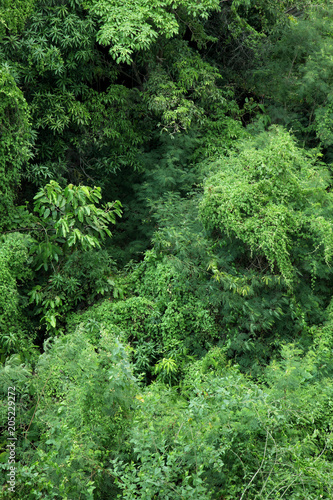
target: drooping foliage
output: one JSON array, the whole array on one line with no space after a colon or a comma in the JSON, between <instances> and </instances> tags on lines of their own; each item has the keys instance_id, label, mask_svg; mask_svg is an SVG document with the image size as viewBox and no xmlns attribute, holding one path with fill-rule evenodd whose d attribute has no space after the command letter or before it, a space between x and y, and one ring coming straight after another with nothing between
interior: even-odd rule
<instances>
[{"instance_id":1,"label":"drooping foliage","mask_svg":"<svg viewBox=\"0 0 333 500\"><path fill-rule=\"evenodd\" d=\"M0 130L1 134L0 153L0 226L2 230L10 224L10 220L18 194L20 187L22 172L24 164L31 156L32 137L27 103L9 70L4 64L0 69Z\"/></svg>"},{"instance_id":2,"label":"drooping foliage","mask_svg":"<svg viewBox=\"0 0 333 500\"><path fill-rule=\"evenodd\" d=\"M313 276L322 275L324 267L330 266L333 246L331 217L333 207L331 193L326 191L330 182L329 173L323 164L316 165L316 152L306 154L296 146L290 135L274 127L269 133L263 133L253 140L245 142L241 150L218 160L212 168L215 172L205 181L205 191L201 207L201 216L205 225L211 230L219 229L222 237L235 238L249 248L251 256L249 260L263 257L262 270L268 262L271 271L281 275L287 284L291 284L297 275L312 272Z\"/></svg>"}]
</instances>

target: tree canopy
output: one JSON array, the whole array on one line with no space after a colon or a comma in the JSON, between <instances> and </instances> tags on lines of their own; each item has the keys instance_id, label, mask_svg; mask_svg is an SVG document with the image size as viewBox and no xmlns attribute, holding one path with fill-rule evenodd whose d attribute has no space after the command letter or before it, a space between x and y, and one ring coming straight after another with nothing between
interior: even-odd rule
<instances>
[{"instance_id":1,"label":"tree canopy","mask_svg":"<svg viewBox=\"0 0 333 500\"><path fill-rule=\"evenodd\" d=\"M278 500L333 500L333 208L332 187L333 129L332 94L333 6L331 1L243 0L3 0L0 4L0 422L1 499L92 500Z\"/></svg>"}]
</instances>

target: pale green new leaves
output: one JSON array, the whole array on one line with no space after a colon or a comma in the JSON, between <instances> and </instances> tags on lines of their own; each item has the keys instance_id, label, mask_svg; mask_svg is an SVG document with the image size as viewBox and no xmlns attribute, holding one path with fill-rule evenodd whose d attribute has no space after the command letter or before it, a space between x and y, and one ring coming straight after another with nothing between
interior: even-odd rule
<instances>
[{"instance_id":1,"label":"pale green new leaves","mask_svg":"<svg viewBox=\"0 0 333 500\"><path fill-rule=\"evenodd\" d=\"M178 33L180 17L177 13L177 9L185 10L186 15L195 18L200 17L206 19L211 11L219 9L219 2L215 0L135 0L122 2L118 0L87 0L85 4L92 14L98 15L102 22L97 38L98 42L103 45L112 45L110 52L117 63L131 63L133 51L147 50L160 34L170 39Z\"/></svg>"},{"instance_id":2,"label":"pale green new leaves","mask_svg":"<svg viewBox=\"0 0 333 500\"><path fill-rule=\"evenodd\" d=\"M28 252L29 236L16 233L10 233L1 237L0 242L0 364L4 361L6 355L17 352L21 347L28 344L27 340L24 333L24 319L21 308L21 304L18 283L26 281L31 278L30 263Z\"/></svg>"},{"instance_id":3,"label":"pale green new leaves","mask_svg":"<svg viewBox=\"0 0 333 500\"><path fill-rule=\"evenodd\" d=\"M15 33L23 29L25 22L31 11L34 5L34 0L1 0L0 5L0 40L7 30L11 33Z\"/></svg>"},{"instance_id":4,"label":"pale green new leaves","mask_svg":"<svg viewBox=\"0 0 333 500\"><path fill-rule=\"evenodd\" d=\"M328 266L332 260L333 252L333 226L331 220L333 212L333 201L331 193L327 191L328 172L315 165L315 155L308 154L298 148L290 134L276 127L243 145L238 154L233 153L228 157L221 157L213 166L215 173L206 180L204 196L201 205L201 217L207 228L221 230L223 234L237 239L248 247L252 255L265 257L273 272L275 267L284 278L287 284L291 285L297 273L296 269L297 265L313 267L316 259Z\"/></svg>"}]
</instances>

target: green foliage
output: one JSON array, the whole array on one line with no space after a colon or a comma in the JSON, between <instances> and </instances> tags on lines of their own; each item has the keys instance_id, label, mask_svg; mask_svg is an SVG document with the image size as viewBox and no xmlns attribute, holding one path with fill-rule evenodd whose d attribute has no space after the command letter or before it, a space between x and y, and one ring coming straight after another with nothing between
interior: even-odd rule
<instances>
[{"instance_id":1,"label":"green foliage","mask_svg":"<svg viewBox=\"0 0 333 500\"><path fill-rule=\"evenodd\" d=\"M0 131L1 135L0 152L0 226L2 230L8 223L12 214L17 193L21 178L22 168L25 162L30 158L32 141L27 103L21 91L17 86L15 80L6 67L2 65L0 68Z\"/></svg>"},{"instance_id":2,"label":"green foliage","mask_svg":"<svg viewBox=\"0 0 333 500\"><path fill-rule=\"evenodd\" d=\"M208 300L203 302L199 285L190 276L193 270L180 260L165 256L162 260L155 252L147 253L144 262L135 269L127 278L125 284L125 292L134 294L124 300L113 301L107 300L83 313L74 315L69 320L68 325L70 329L82 323L87 328L91 322L96 323L96 331L93 335L97 335L102 324L113 328L121 334L123 339L130 342L134 349L133 359L137 373L142 373L148 379L159 373L159 378L173 383L181 377L184 363L192 354L202 354L211 344L218 335ZM177 363L177 372L169 369L163 364L162 358L172 360L170 366Z\"/></svg>"},{"instance_id":3,"label":"green foliage","mask_svg":"<svg viewBox=\"0 0 333 500\"><path fill-rule=\"evenodd\" d=\"M194 18L198 17L207 18L211 10L219 10L219 2L215 0L196 1L172 0L154 0L150 3L140 0L136 0L130 4L124 3L120 5L117 1L93 0L86 0L85 4L92 14L97 16L101 22L101 26L97 35L98 42L103 45L111 45L110 52L117 63L132 63L133 52L140 51L147 51L159 37L171 38L179 32L180 14Z\"/></svg>"},{"instance_id":4,"label":"green foliage","mask_svg":"<svg viewBox=\"0 0 333 500\"><path fill-rule=\"evenodd\" d=\"M57 267L53 272L47 274L47 280L39 280L39 284L35 286L29 293L30 299L30 303L36 306L34 311L36 315L41 315L41 321L46 324L47 329L54 333L63 321L64 315L76 308L82 307L105 295L116 295L122 292L117 287L115 275L115 266L108 253L104 250L91 250L85 252L75 251L69 256L61 267Z\"/></svg>"},{"instance_id":5,"label":"green foliage","mask_svg":"<svg viewBox=\"0 0 333 500\"><path fill-rule=\"evenodd\" d=\"M37 229L41 231L43 241L32 248L31 252L36 254L35 263L37 271L43 266L46 271L51 263L59 261L59 257L70 253L72 248L81 248L85 250L101 247L101 242L106 235L110 237L111 233L108 227L111 223L115 225L116 215L121 216L121 205L119 201L109 202L101 209L96 206L101 198L101 188L69 185L63 190L56 181L52 181L41 189L35 197L34 211L38 213L39 218L36 222Z\"/></svg>"},{"instance_id":6,"label":"green foliage","mask_svg":"<svg viewBox=\"0 0 333 500\"><path fill-rule=\"evenodd\" d=\"M297 147L291 136L279 128L268 131L239 143L235 149L227 154L216 155L217 159L203 162L209 173L205 181L205 190L200 206L200 216L210 235L206 245L205 265L211 277L209 284L211 308L219 337L226 348L228 357L236 359L242 369L257 376L284 339L287 343L300 336L307 344L308 327L322 323L326 317L325 309L332 294L329 263L331 247L331 195L327 188L330 178L325 166L318 161L316 152L305 152Z\"/></svg>"},{"instance_id":7,"label":"green foliage","mask_svg":"<svg viewBox=\"0 0 333 500\"><path fill-rule=\"evenodd\" d=\"M29 250L30 238L17 232L1 237L0 257L0 359L2 363L8 355L20 352L23 358L29 358L32 353L32 326L25 316L23 298L20 294L18 285L28 281L32 279L31 262L31 257L29 257Z\"/></svg>"},{"instance_id":8,"label":"green foliage","mask_svg":"<svg viewBox=\"0 0 333 500\"><path fill-rule=\"evenodd\" d=\"M154 217L159 228L153 236L154 252L146 252L144 261L129 276L133 293L147 297L157 305L161 313L157 326L160 335L153 334L158 343L162 343L166 350L161 357L176 359L181 365L189 354L201 356L217 341L227 347L228 357L237 359L243 370L256 374L263 368L272 353L278 346L281 338L290 341L305 328L304 315L308 321L315 323L323 319L322 302L318 302L318 292L315 296L310 284L304 291L304 280L296 298L288 291L281 276L271 274L267 268L263 274L258 274L257 267L265 263L254 258L253 265L248 265L248 255L238 242L228 240L223 242L208 237L198 217L198 195L194 194L190 199L182 199L177 193L170 193L151 204L155 211ZM320 279L322 288L325 281ZM184 348L187 354L182 355Z\"/></svg>"},{"instance_id":9,"label":"green foliage","mask_svg":"<svg viewBox=\"0 0 333 500\"><path fill-rule=\"evenodd\" d=\"M2 0L0 8L0 41L7 30L9 32L14 34L23 29L25 23L33 8L35 0Z\"/></svg>"},{"instance_id":10,"label":"green foliage","mask_svg":"<svg viewBox=\"0 0 333 500\"><path fill-rule=\"evenodd\" d=\"M125 348L111 335L106 331L102 332L97 349L88 340L83 330L79 330L75 334L55 340L51 345L46 345L44 354L40 358L32 381L37 399L35 406L29 409L30 423L25 430L24 436L30 446L22 444L17 477L16 489L21 498L41 498L53 499L68 498L103 498L93 493L97 487L103 490L103 482L107 483L112 492L112 483L103 472L104 462L109 460L108 456L118 443L122 433L130 421L130 405L134 396L135 381ZM38 449L30 445L38 441ZM38 468L39 478L35 477L35 472Z\"/></svg>"},{"instance_id":11,"label":"green foliage","mask_svg":"<svg viewBox=\"0 0 333 500\"><path fill-rule=\"evenodd\" d=\"M205 183L205 192L201 206L201 216L206 226L210 229L218 228L226 237L236 238L248 247L251 253L251 258L264 256L273 273L275 269L290 286L296 278L298 268L312 268L315 276L317 266L329 265L332 255L332 229L330 218L333 206L330 193L326 191L329 180L328 173L320 166L315 166L316 156L305 153L296 146L290 135L274 127L269 133L265 133L243 146L238 155L232 154L228 157L219 159L216 164L217 173L212 175ZM298 258L301 247L302 260Z\"/></svg>"},{"instance_id":12,"label":"green foliage","mask_svg":"<svg viewBox=\"0 0 333 500\"><path fill-rule=\"evenodd\" d=\"M183 41L174 40L163 45L157 64L152 57L150 62L151 70L146 84L144 97L147 102L148 109L160 117L162 129L174 134L180 130L188 130L192 124L205 125L205 121L210 118L216 121L229 111L230 104L226 99L226 93L217 87L221 77L216 69L205 61ZM214 116L215 108L219 108L219 112Z\"/></svg>"},{"instance_id":13,"label":"green foliage","mask_svg":"<svg viewBox=\"0 0 333 500\"><path fill-rule=\"evenodd\" d=\"M121 202L108 202L101 208L96 206L101 198L101 189L69 185L63 190L56 181L51 181L34 196L34 209L38 216L29 215L23 210L21 216L21 225L27 223L31 225L36 238L31 246L32 264L37 271L43 268L46 273L46 278L29 292L30 302L37 305L36 314L42 314L42 322L46 324L48 329L55 329L57 325L57 319L84 300L90 300L99 294L103 294L111 290L114 284L112 277L111 261L107 255L93 250L101 248L101 243L106 236L112 236L108 226L115 223L116 215L121 216ZM98 267L93 270L93 265L99 257Z\"/></svg>"},{"instance_id":14,"label":"green foliage","mask_svg":"<svg viewBox=\"0 0 333 500\"><path fill-rule=\"evenodd\" d=\"M171 256L159 257L155 252L147 253L145 260L133 274L132 278L135 282L135 293L145 296L154 301L161 315L158 327L161 345L167 352L172 350L177 342L179 343L178 349L182 350L180 346L188 348L193 352L202 352L217 334L213 318L210 314L210 307L209 302L203 299L199 285L191 275L196 272L188 263Z\"/></svg>"},{"instance_id":15,"label":"green foliage","mask_svg":"<svg viewBox=\"0 0 333 500\"><path fill-rule=\"evenodd\" d=\"M291 5L287 0L162 0L123 2L108 0L3 1L0 7L0 220L4 235L0 237L0 429L5 438L0 442L1 498L11 498L6 482L8 452L6 448L7 386L17 386L16 497L23 499L127 499L278 500L331 500L333 496L332 458L333 376L332 303L333 210L329 159L332 155L331 40L331 2L324 0ZM123 212L124 216L111 236L110 227ZM307 151L300 144L319 147Z\"/></svg>"},{"instance_id":16,"label":"green foliage","mask_svg":"<svg viewBox=\"0 0 333 500\"><path fill-rule=\"evenodd\" d=\"M221 3L221 10L210 17L205 24L205 30L216 40L215 44L210 44L204 52L205 57L219 68L220 72L228 83L228 85L234 88L239 99L243 103L245 98L251 97L252 87L248 85L252 80L253 72L256 68L256 64L264 59L264 65L268 62L266 56L261 53L261 59L256 57L262 45L271 37L278 37L284 28L288 29L288 14L290 10L297 13L301 10L294 2L292 8L287 0L233 0L232 2L226 1ZM261 101L262 96L258 95L256 100Z\"/></svg>"},{"instance_id":17,"label":"green foliage","mask_svg":"<svg viewBox=\"0 0 333 500\"><path fill-rule=\"evenodd\" d=\"M157 373L158 375L157 379L162 381L162 382L171 384L176 378L178 369L177 364L174 359L170 358L166 359L167 358L164 358L156 364L154 370L156 375Z\"/></svg>"},{"instance_id":18,"label":"green foliage","mask_svg":"<svg viewBox=\"0 0 333 500\"><path fill-rule=\"evenodd\" d=\"M38 131L34 162L27 169L25 177L39 187L52 179L62 183L80 183L105 186L105 168L113 172L129 163L133 165L137 148L147 134L147 120L144 127L141 126L143 115L133 114L133 108L140 107L138 95L123 85L112 85L119 74L119 68L105 56L96 43L96 31L94 19L84 10L80 2L57 3L52 0L39 0L22 35L5 37L1 53L12 69L25 94L31 113L35 130Z\"/></svg>"},{"instance_id":19,"label":"green foliage","mask_svg":"<svg viewBox=\"0 0 333 500\"><path fill-rule=\"evenodd\" d=\"M143 297L130 297L123 300L117 301L106 300L93 306L84 312L74 314L68 318L68 326L71 331L81 324L89 331L89 326L95 324L96 328L90 328L93 342L99 337L101 327L115 327L116 334L121 336L122 340L148 340L154 329L154 323L158 316L153 302L148 300Z\"/></svg>"},{"instance_id":20,"label":"green foliage","mask_svg":"<svg viewBox=\"0 0 333 500\"><path fill-rule=\"evenodd\" d=\"M316 380L312 355L304 357L299 350L290 345L284 349L282 362L272 364L268 369L266 377L268 385L262 389L241 375L237 369L219 365L222 359L217 352L208 355L206 359L190 366L185 384L187 388L187 400L183 400L171 392L156 385L147 388L140 397L135 424L129 435L132 451L127 463L118 459L113 462L112 472L118 479L118 485L123 491L123 498L191 498L225 498L229 500L236 498L270 499L287 496L292 499L323 498L328 500L331 496L333 487L331 470L332 442L330 433L332 382L326 379L324 384Z\"/></svg>"},{"instance_id":21,"label":"green foliage","mask_svg":"<svg viewBox=\"0 0 333 500\"><path fill-rule=\"evenodd\" d=\"M111 181L107 179L107 173L113 174L119 170L129 166L136 170L142 168L138 159L138 153L144 142L150 137L151 129L150 121L146 119L144 125L142 121L147 111L146 107L142 101L142 95L135 89L129 89L122 85L112 84L105 92L87 91L85 95L85 104L89 118L87 125L82 132L82 137L73 139L73 145L77 152L83 167L83 176L85 170L94 179L98 179L99 185L109 187ZM112 185L115 179L112 178Z\"/></svg>"},{"instance_id":22,"label":"green foliage","mask_svg":"<svg viewBox=\"0 0 333 500\"><path fill-rule=\"evenodd\" d=\"M6 475L8 472L8 461L9 455L7 446L10 442L7 437L13 437L8 434L8 416L13 417L13 414L8 415L9 406L8 401L14 402L10 409L15 411L15 417L14 430L10 429L18 439L15 443L17 446L16 453L21 452L22 437L21 433L29 424L30 417L29 412L33 399L34 391L31 384L32 374L31 367L22 363L22 360L19 355L12 355L6 359L5 363L0 365L0 427L2 439L0 443L0 457L1 483L0 498L9 498L13 496L8 490L8 482L6 485ZM11 396L15 395L15 400L8 398L8 390ZM19 458L17 454L17 462Z\"/></svg>"}]
</instances>

